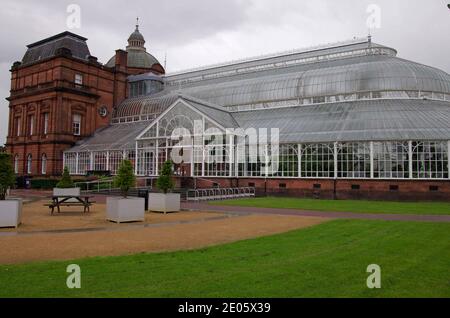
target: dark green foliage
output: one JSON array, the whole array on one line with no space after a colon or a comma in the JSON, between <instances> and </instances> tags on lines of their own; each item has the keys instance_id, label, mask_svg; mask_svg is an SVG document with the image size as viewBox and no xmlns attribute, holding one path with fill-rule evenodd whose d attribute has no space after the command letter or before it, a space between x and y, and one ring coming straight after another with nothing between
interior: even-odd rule
<instances>
[{"instance_id":1,"label":"dark green foliage","mask_svg":"<svg viewBox=\"0 0 450 318\"><path fill-rule=\"evenodd\" d=\"M64 189L70 188L74 188L75 186L71 178L68 167L65 167L64 170L61 181L57 184L57 188Z\"/></svg>"},{"instance_id":2,"label":"dark green foliage","mask_svg":"<svg viewBox=\"0 0 450 318\"><path fill-rule=\"evenodd\" d=\"M12 159L10 155L6 153L0 153L0 200L5 200L6 198L7 189L15 185L15 175L14 170L12 164Z\"/></svg>"},{"instance_id":3,"label":"dark green foliage","mask_svg":"<svg viewBox=\"0 0 450 318\"><path fill-rule=\"evenodd\" d=\"M55 179L48 178L44 179L31 179L31 188L34 189L42 189L47 190L55 188L60 181L60 179ZM83 188L80 190L86 190L86 185L82 183L88 181L85 179L74 179L73 181L76 187L78 187ZM80 185L76 185L77 183L81 183Z\"/></svg>"},{"instance_id":4,"label":"dark green foliage","mask_svg":"<svg viewBox=\"0 0 450 318\"><path fill-rule=\"evenodd\" d=\"M165 194L172 190L173 190L174 186L175 186L174 182L172 178L172 172L173 162L169 160L164 163L159 177L157 180L156 184L157 188L165 193Z\"/></svg>"},{"instance_id":5,"label":"dark green foliage","mask_svg":"<svg viewBox=\"0 0 450 318\"><path fill-rule=\"evenodd\" d=\"M117 175L114 179L114 186L120 189L124 198L127 198L128 193L129 189L133 187L135 185L136 181L132 164L129 160L123 160L120 164Z\"/></svg>"},{"instance_id":6,"label":"dark green foliage","mask_svg":"<svg viewBox=\"0 0 450 318\"><path fill-rule=\"evenodd\" d=\"M56 187L59 182L59 180L55 179L31 179L31 188L34 189L52 189Z\"/></svg>"}]
</instances>

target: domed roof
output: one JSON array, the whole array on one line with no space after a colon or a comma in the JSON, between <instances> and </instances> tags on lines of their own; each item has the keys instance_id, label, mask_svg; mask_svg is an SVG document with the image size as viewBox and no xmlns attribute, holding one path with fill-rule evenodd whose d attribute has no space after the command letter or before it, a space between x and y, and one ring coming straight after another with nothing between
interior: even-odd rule
<instances>
[{"instance_id":1,"label":"domed roof","mask_svg":"<svg viewBox=\"0 0 450 318\"><path fill-rule=\"evenodd\" d=\"M146 68L150 69L155 65L160 63L154 56L147 52L145 45L145 41L144 36L140 33L139 28L139 24L136 24L136 28L134 32L129 36L128 41L128 46L125 48L128 53L128 67L133 68ZM107 67L115 67L115 55L106 64Z\"/></svg>"},{"instance_id":2,"label":"domed roof","mask_svg":"<svg viewBox=\"0 0 450 318\"><path fill-rule=\"evenodd\" d=\"M136 50L131 48L127 48L128 56L128 67L135 68L149 68L149 69L156 64L160 64L159 62L154 56L147 52L142 50ZM115 56L114 56L107 62L106 66L109 67L114 67L115 65Z\"/></svg>"},{"instance_id":3,"label":"domed roof","mask_svg":"<svg viewBox=\"0 0 450 318\"><path fill-rule=\"evenodd\" d=\"M135 32L132 33L128 39L129 44L132 41L141 41L145 43L145 40L143 36L140 32L137 25Z\"/></svg>"}]
</instances>

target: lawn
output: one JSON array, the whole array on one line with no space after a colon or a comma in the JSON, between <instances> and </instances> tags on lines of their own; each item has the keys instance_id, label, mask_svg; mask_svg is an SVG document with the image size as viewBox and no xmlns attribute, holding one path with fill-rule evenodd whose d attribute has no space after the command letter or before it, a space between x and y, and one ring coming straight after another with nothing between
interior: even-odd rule
<instances>
[{"instance_id":1,"label":"lawn","mask_svg":"<svg viewBox=\"0 0 450 318\"><path fill-rule=\"evenodd\" d=\"M296 198L265 197L263 198L251 198L211 202L212 205L236 206L268 208L280 208L306 210L330 212L330 211L337 212L370 213L381 214L411 214L434 215L450 215L450 203L440 202L403 202L381 201L338 200L320 200Z\"/></svg>"},{"instance_id":2,"label":"lawn","mask_svg":"<svg viewBox=\"0 0 450 318\"><path fill-rule=\"evenodd\" d=\"M67 262L53 262L0 266L0 297L450 297L450 254L450 223L431 223L354 220L336 220L313 227L292 232L193 251L86 259ZM65 285L67 264L80 264L82 273L82 289L70 291ZM370 291L366 286L368 264L379 264L382 270L382 289Z\"/></svg>"}]
</instances>

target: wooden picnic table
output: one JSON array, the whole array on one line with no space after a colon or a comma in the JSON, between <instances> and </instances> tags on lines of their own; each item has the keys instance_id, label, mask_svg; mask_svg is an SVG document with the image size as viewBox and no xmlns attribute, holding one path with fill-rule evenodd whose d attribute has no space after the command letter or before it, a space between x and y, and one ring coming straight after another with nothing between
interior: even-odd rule
<instances>
[{"instance_id":1,"label":"wooden picnic table","mask_svg":"<svg viewBox=\"0 0 450 318\"><path fill-rule=\"evenodd\" d=\"M52 216L56 207L59 214L61 211L61 206L71 207L72 206L82 206L84 209L84 213L90 212L90 208L95 202L89 200L95 196L85 195L70 195L66 196L62 195L58 195L56 196L52 196L48 197L53 201L50 203L45 205L51 209Z\"/></svg>"}]
</instances>

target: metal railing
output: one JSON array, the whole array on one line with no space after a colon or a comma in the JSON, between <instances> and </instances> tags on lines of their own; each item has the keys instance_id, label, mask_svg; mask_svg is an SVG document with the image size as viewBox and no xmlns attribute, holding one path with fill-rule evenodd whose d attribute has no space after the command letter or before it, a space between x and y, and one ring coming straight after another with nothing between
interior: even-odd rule
<instances>
[{"instance_id":1,"label":"metal railing","mask_svg":"<svg viewBox=\"0 0 450 318\"><path fill-rule=\"evenodd\" d=\"M186 193L186 201L207 201L224 200L240 198L251 197L256 197L256 189L253 187L244 187L240 188L216 188L188 190Z\"/></svg>"},{"instance_id":2,"label":"metal railing","mask_svg":"<svg viewBox=\"0 0 450 318\"><path fill-rule=\"evenodd\" d=\"M109 178L107 179L100 179L92 181L76 182L75 186L80 188L85 193L90 193L111 192L116 192L121 189L114 187L114 178ZM132 189L147 189L151 190L153 188L150 186L138 186L140 181L145 181L146 184L148 180L156 178L152 177L143 177L141 178L137 178L135 187Z\"/></svg>"},{"instance_id":3,"label":"metal railing","mask_svg":"<svg viewBox=\"0 0 450 318\"><path fill-rule=\"evenodd\" d=\"M102 179L91 181L81 182L77 182L76 181L75 186L81 188L82 192L88 193L99 192L107 190L107 191L118 190L118 189L113 187L115 186L113 184L114 182L112 178L110 179Z\"/></svg>"}]
</instances>

